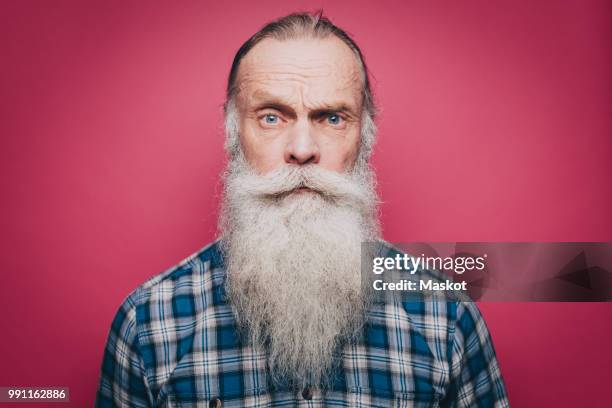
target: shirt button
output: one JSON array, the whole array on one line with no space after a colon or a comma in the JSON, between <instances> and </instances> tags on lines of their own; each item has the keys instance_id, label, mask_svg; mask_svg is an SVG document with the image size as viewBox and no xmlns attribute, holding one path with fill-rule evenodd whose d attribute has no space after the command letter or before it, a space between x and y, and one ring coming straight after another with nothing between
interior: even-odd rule
<instances>
[{"instance_id":1,"label":"shirt button","mask_svg":"<svg viewBox=\"0 0 612 408\"><path fill-rule=\"evenodd\" d=\"M302 397L306 400L312 400L313 396L313 391L311 387L306 387L302 392Z\"/></svg>"},{"instance_id":2,"label":"shirt button","mask_svg":"<svg viewBox=\"0 0 612 408\"><path fill-rule=\"evenodd\" d=\"M210 408L221 408L222 406L221 400L219 398L215 397L210 400L208 405L209 407Z\"/></svg>"}]
</instances>

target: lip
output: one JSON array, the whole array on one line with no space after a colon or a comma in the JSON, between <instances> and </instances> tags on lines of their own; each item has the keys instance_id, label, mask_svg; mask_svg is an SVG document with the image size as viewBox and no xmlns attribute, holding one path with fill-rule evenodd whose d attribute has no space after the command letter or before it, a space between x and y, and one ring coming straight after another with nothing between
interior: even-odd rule
<instances>
[{"instance_id":1,"label":"lip","mask_svg":"<svg viewBox=\"0 0 612 408\"><path fill-rule=\"evenodd\" d=\"M307 187L300 187L296 189L292 192L299 194L308 193L314 193L314 190L311 189Z\"/></svg>"}]
</instances>

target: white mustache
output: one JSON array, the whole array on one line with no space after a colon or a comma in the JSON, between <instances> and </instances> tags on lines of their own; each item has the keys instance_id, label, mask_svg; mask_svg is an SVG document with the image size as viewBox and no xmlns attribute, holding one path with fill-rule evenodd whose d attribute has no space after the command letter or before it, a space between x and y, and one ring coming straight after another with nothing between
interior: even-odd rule
<instances>
[{"instance_id":1,"label":"white mustache","mask_svg":"<svg viewBox=\"0 0 612 408\"><path fill-rule=\"evenodd\" d=\"M240 185L231 185L232 181L228 187L242 196L247 196L265 200L277 200L291 193L300 188L307 188L324 197L340 203L345 202L356 204L362 203L365 197L370 198L369 190L363 188L364 183L355 183L355 177L349 174L343 174L323 169L317 165L308 165L304 166L294 165L288 165L265 175L258 175L251 171L239 178L235 178L234 182L240 180Z\"/></svg>"}]
</instances>

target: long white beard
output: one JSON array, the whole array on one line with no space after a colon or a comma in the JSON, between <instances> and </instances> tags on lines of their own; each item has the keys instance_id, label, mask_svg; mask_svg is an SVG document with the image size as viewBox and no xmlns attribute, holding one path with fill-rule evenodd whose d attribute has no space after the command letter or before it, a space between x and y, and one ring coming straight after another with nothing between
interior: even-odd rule
<instances>
[{"instance_id":1,"label":"long white beard","mask_svg":"<svg viewBox=\"0 0 612 408\"><path fill-rule=\"evenodd\" d=\"M302 166L288 165L280 170L264 176L255 175L241 154L232 159L225 176L225 191L221 215L221 245L225 255L228 277L226 289L237 320L250 343L268 352L269 369L273 380L299 387L310 385L325 387L329 384L334 367L334 355L342 344L356 336L362 327L369 296L362 291L360 266L361 258L361 242L379 239L379 229L376 208L377 200L372 173L368 167L359 166L348 175L323 170L315 165ZM291 191L301 186L308 187L316 192L295 193Z\"/></svg>"}]
</instances>

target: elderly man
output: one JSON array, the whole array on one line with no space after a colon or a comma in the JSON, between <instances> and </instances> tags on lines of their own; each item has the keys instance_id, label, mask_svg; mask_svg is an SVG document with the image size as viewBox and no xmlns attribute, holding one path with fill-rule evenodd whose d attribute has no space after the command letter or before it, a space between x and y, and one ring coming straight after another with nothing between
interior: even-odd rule
<instances>
[{"instance_id":1,"label":"elderly man","mask_svg":"<svg viewBox=\"0 0 612 408\"><path fill-rule=\"evenodd\" d=\"M375 109L369 85L367 68L359 48L345 32L320 15L292 14L269 24L244 43L236 55L229 76L225 109L228 163L220 224L220 239L173 268L144 283L126 298L112 324L104 358L96 406L259 407L327 406L350 407L508 407L508 401L486 324L473 303L454 301L375 302L361 282L361 242L380 240L373 175L368 163L375 134Z\"/></svg>"}]
</instances>

